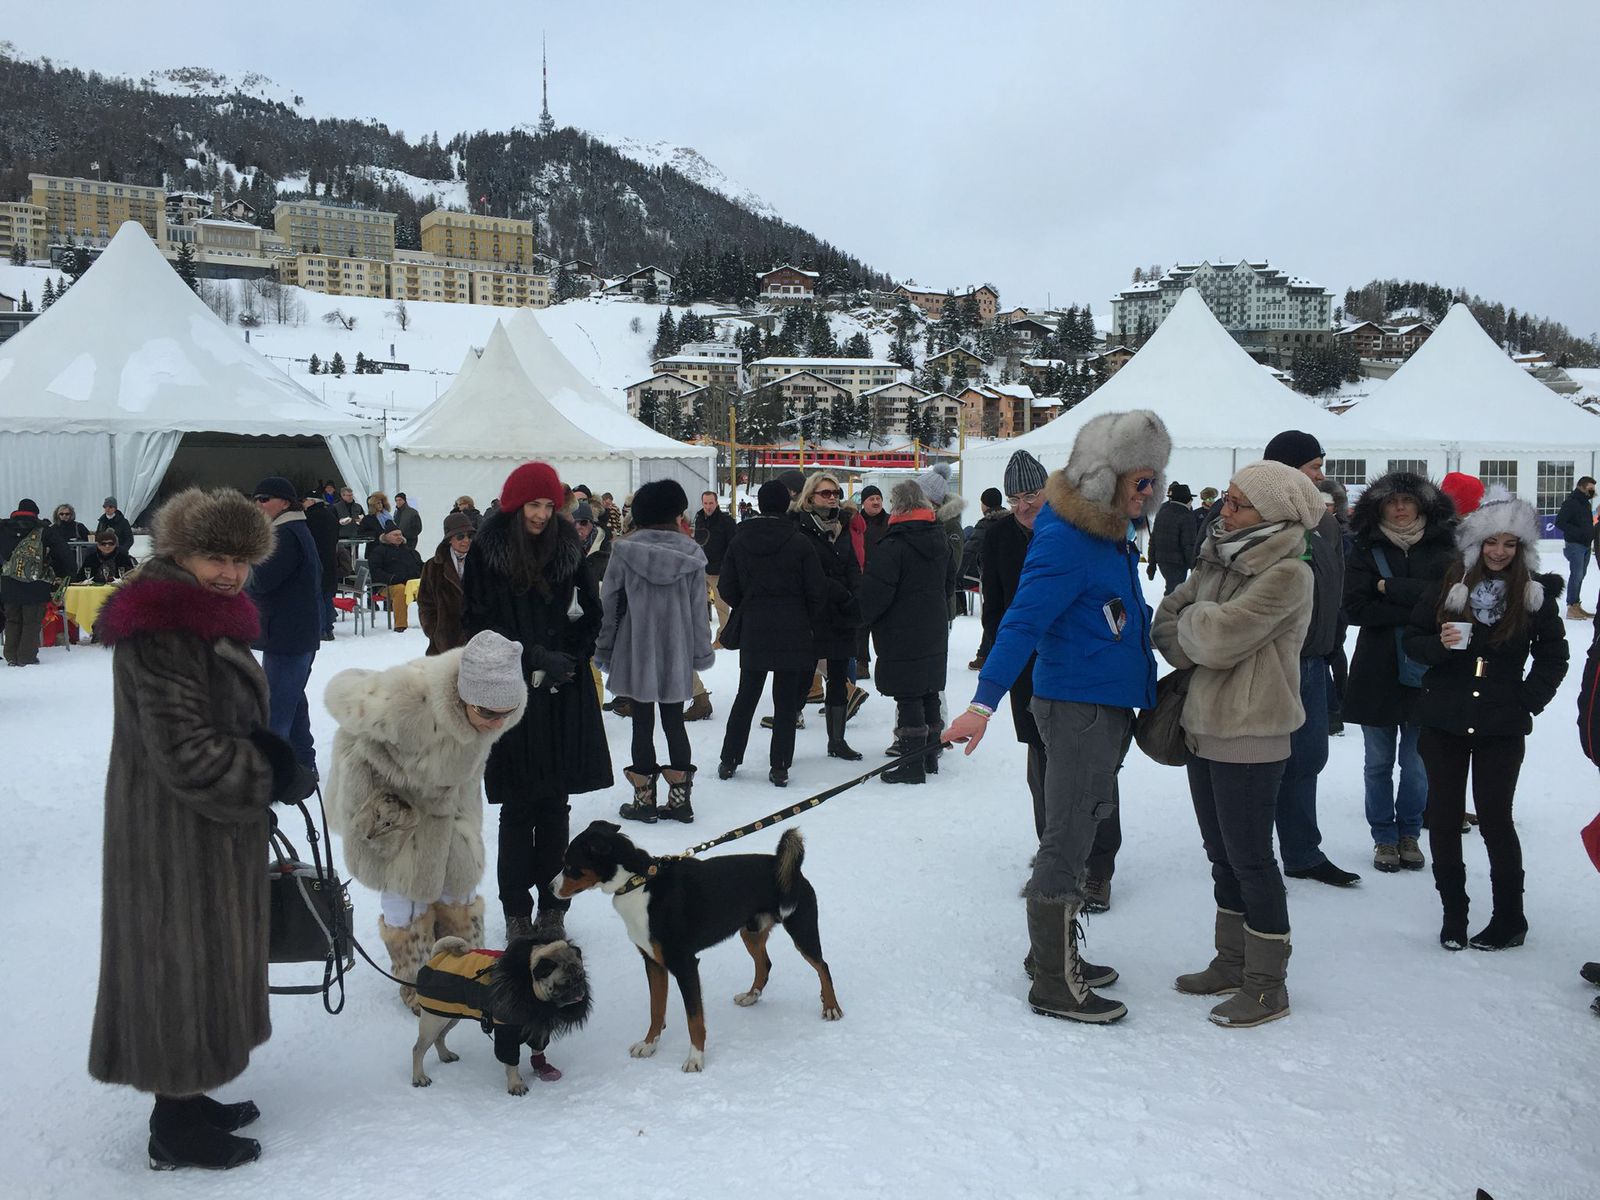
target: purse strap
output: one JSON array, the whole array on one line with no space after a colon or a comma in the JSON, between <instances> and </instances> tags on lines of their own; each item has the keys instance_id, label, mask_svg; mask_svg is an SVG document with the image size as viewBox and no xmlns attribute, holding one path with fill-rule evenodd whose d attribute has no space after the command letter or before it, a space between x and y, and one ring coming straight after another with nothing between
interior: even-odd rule
<instances>
[{"instance_id":1,"label":"purse strap","mask_svg":"<svg viewBox=\"0 0 1600 1200\"><path fill-rule=\"evenodd\" d=\"M303 799L294 802L304 819L314 875L336 900L330 908L335 915L332 929L324 918L321 907L310 896L303 877L293 876L297 891L327 940L329 955L324 964L324 976L321 985L269 985L269 993L287 995L322 995L325 1011L332 1015L340 1014L345 1004L344 983L346 948L353 940L353 932L344 919L344 908L339 899L340 888L329 864L324 864L322 848L328 845L326 812L319 784L315 791L321 820L321 831ZM278 824L276 814L272 814L269 842L278 852L281 861L296 863L301 861L297 850ZM335 987L338 991L338 1001L334 1003L332 996Z\"/></svg>"}]
</instances>

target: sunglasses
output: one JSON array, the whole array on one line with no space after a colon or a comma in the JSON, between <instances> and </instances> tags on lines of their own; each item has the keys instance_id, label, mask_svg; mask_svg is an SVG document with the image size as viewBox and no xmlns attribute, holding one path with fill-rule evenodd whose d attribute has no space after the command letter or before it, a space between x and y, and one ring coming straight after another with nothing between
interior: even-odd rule
<instances>
[{"instance_id":1,"label":"sunglasses","mask_svg":"<svg viewBox=\"0 0 1600 1200\"><path fill-rule=\"evenodd\" d=\"M488 721L497 721L507 719L516 709L502 710L497 710L473 704L469 706L479 718Z\"/></svg>"},{"instance_id":2,"label":"sunglasses","mask_svg":"<svg viewBox=\"0 0 1600 1200\"><path fill-rule=\"evenodd\" d=\"M1137 492L1142 492L1152 491L1157 477L1143 477L1135 480L1135 487Z\"/></svg>"},{"instance_id":3,"label":"sunglasses","mask_svg":"<svg viewBox=\"0 0 1600 1200\"><path fill-rule=\"evenodd\" d=\"M257 494L253 496L254 503L263 503L275 498L271 496L263 494Z\"/></svg>"},{"instance_id":4,"label":"sunglasses","mask_svg":"<svg viewBox=\"0 0 1600 1200\"><path fill-rule=\"evenodd\" d=\"M451 541L471 541L475 535L471 532L457 532L450 535Z\"/></svg>"},{"instance_id":5,"label":"sunglasses","mask_svg":"<svg viewBox=\"0 0 1600 1200\"><path fill-rule=\"evenodd\" d=\"M828 499L837 498L842 494L838 489L817 488L813 493L814 497Z\"/></svg>"},{"instance_id":6,"label":"sunglasses","mask_svg":"<svg viewBox=\"0 0 1600 1200\"><path fill-rule=\"evenodd\" d=\"M592 521L586 520L575 520L574 525L578 527L587 527L592 526Z\"/></svg>"}]
</instances>

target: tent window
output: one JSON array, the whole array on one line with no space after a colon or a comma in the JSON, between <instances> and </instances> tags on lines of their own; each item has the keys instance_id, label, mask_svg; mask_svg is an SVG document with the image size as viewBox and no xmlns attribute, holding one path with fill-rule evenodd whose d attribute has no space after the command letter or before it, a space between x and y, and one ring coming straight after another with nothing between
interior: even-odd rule
<instances>
[{"instance_id":1,"label":"tent window","mask_svg":"<svg viewBox=\"0 0 1600 1200\"><path fill-rule=\"evenodd\" d=\"M1501 485L1514 494L1517 489L1517 460L1480 460L1479 477L1486 488L1496 485Z\"/></svg>"},{"instance_id":2,"label":"tent window","mask_svg":"<svg viewBox=\"0 0 1600 1200\"><path fill-rule=\"evenodd\" d=\"M1387 473L1404 472L1425 476L1428 472L1428 464L1426 460L1393 459L1388 461Z\"/></svg>"},{"instance_id":3,"label":"tent window","mask_svg":"<svg viewBox=\"0 0 1600 1200\"><path fill-rule=\"evenodd\" d=\"M1537 466L1537 509L1542 514L1555 513L1575 487L1575 467L1571 461L1538 461Z\"/></svg>"},{"instance_id":4,"label":"tent window","mask_svg":"<svg viewBox=\"0 0 1600 1200\"><path fill-rule=\"evenodd\" d=\"M1365 459L1326 459L1324 463L1324 473L1327 478L1340 483L1348 487L1352 485L1361 485L1366 483L1367 468Z\"/></svg>"}]
</instances>

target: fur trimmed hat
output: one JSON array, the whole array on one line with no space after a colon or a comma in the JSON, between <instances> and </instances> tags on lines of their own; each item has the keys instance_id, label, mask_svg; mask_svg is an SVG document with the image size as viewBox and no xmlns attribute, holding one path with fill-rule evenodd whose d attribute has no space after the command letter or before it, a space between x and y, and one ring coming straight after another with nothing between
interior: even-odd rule
<instances>
[{"instance_id":1,"label":"fur trimmed hat","mask_svg":"<svg viewBox=\"0 0 1600 1200\"><path fill-rule=\"evenodd\" d=\"M1538 612L1544 604L1546 592L1543 584L1537 577L1540 565L1538 542L1540 535L1540 520L1532 505L1512 494L1500 484L1487 489L1482 503L1459 522L1455 532L1456 544L1463 561L1464 573L1470 573L1478 563L1483 542L1495 534L1510 533L1519 539L1519 557L1530 576L1524 601L1529 612ZM1458 582L1450 588L1444 599L1444 608L1457 613L1465 611L1470 596L1464 582Z\"/></svg>"},{"instance_id":2,"label":"fur trimmed hat","mask_svg":"<svg viewBox=\"0 0 1600 1200\"><path fill-rule=\"evenodd\" d=\"M273 552L274 536L271 523L261 508L237 490L223 489L208 491L195 487L178 493L164 503L153 519L154 552L158 557L173 559L198 555L219 554L246 559L252 566L263 561Z\"/></svg>"},{"instance_id":3,"label":"fur trimmed hat","mask_svg":"<svg viewBox=\"0 0 1600 1200\"><path fill-rule=\"evenodd\" d=\"M1143 467L1153 468L1158 476L1144 504L1144 516L1152 516L1163 500L1165 493L1165 469L1171 454L1171 438L1162 420L1151 409L1101 414L1087 422L1078 431L1065 468L1066 481L1087 499L1100 506L1109 507L1115 500L1118 478L1124 472Z\"/></svg>"},{"instance_id":4,"label":"fur trimmed hat","mask_svg":"<svg viewBox=\"0 0 1600 1200\"><path fill-rule=\"evenodd\" d=\"M1232 481L1267 522L1286 521L1311 529L1315 528L1327 513L1323 495L1303 472L1278 461L1260 460L1238 469Z\"/></svg>"}]
</instances>

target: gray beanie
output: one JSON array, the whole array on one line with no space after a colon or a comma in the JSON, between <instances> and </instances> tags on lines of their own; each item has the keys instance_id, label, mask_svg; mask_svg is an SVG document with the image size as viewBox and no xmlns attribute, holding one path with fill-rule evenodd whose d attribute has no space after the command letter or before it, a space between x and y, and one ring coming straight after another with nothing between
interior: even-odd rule
<instances>
[{"instance_id":1,"label":"gray beanie","mask_svg":"<svg viewBox=\"0 0 1600 1200\"><path fill-rule=\"evenodd\" d=\"M527 685L522 672L522 644L508 639L492 630L484 630L475 635L464 647L459 671L457 689L460 699L465 703L500 711L508 711L523 704L527 696Z\"/></svg>"},{"instance_id":2,"label":"gray beanie","mask_svg":"<svg viewBox=\"0 0 1600 1200\"><path fill-rule=\"evenodd\" d=\"M945 503L949 490L950 467L948 463L940 462L914 478L931 507L937 509Z\"/></svg>"},{"instance_id":3,"label":"gray beanie","mask_svg":"<svg viewBox=\"0 0 1600 1200\"><path fill-rule=\"evenodd\" d=\"M1017 450L1011 457L1005 469L1003 483L1006 495L1013 496L1042 489L1047 481L1047 471L1037 458L1026 450Z\"/></svg>"}]
</instances>

